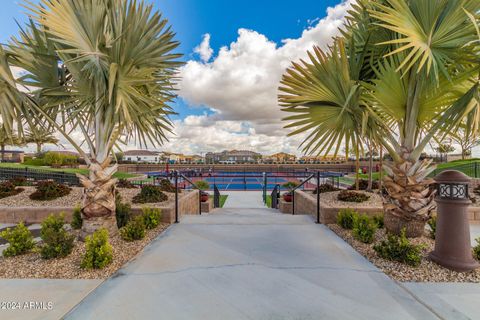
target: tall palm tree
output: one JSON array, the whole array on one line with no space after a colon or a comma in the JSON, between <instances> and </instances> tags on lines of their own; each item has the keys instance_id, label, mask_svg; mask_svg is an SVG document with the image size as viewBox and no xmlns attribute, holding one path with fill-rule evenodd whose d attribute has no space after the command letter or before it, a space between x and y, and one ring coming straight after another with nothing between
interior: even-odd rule
<instances>
[{"instance_id":1,"label":"tall palm tree","mask_svg":"<svg viewBox=\"0 0 480 320\"><path fill-rule=\"evenodd\" d=\"M434 190L430 187L433 181L427 178L434 168L429 160L418 160L426 145L436 136L441 136L451 131L468 117L478 131L480 105L479 80L480 69L478 27L480 4L479 0L378 0L372 1L360 0L354 4L341 37L337 38L333 46L324 51L316 48L309 55L309 60L294 64L286 73L281 82L279 99L284 111L295 114L284 119L291 122L287 127L297 127L293 134L308 130L312 132L307 138L305 152L328 152L334 145L337 149L342 143L351 144L352 140L345 130L357 126L360 133L370 131L371 141L376 141L385 148L393 159L393 163L383 165L387 173L383 180L387 192L384 205L386 227L392 232L399 233L405 226L408 236L417 236L421 233L433 207ZM330 67L341 59L343 67ZM351 115L357 115L351 119L345 119Z\"/></svg>"},{"instance_id":2,"label":"tall palm tree","mask_svg":"<svg viewBox=\"0 0 480 320\"><path fill-rule=\"evenodd\" d=\"M50 130L43 126L38 126L31 128L31 130L25 133L25 143L32 143L36 145L36 150L37 154L40 154L42 150L42 146L46 144L52 144L58 146L59 141L53 134L54 130Z\"/></svg>"},{"instance_id":3,"label":"tall palm tree","mask_svg":"<svg viewBox=\"0 0 480 320\"><path fill-rule=\"evenodd\" d=\"M89 176L78 176L85 189L82 211L85 220L82 229L84 236L103 226L112 232L116 232L115 211L115 179L111 178L117 169L117 165L111 165L112 148L119 142L127 142L133 138L142 145L148 144L157 145L163 143L172 126L168 116L174 112L169 105L175 96L174 87L176 70L181 64L176 60L182 55L171 53L178 45L166 19L143 1L125 0L42 0L37 4L26 2L32 21L0 51L0 114L9 125L28 113L38 114L67 139L72 146L83 156L89 168ZM16 79L11 73L11 66L25 70L25 74ZM72 130L82 133L85 141L80 143L71 137ZM23 86L25 90L18 90L16 85Z\"/></svg>"}]
</instances>

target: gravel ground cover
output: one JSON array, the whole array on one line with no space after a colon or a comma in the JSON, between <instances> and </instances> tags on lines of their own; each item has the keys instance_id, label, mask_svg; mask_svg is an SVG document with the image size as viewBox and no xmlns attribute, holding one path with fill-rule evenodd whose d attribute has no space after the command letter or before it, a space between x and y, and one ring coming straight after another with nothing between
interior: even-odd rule
<instances>
[{"instance_id":1,"label":"gravel ground cover","mask_svg":"<svg viewBox=\"0 0 480 320\"><path fill-rule=\"evenodd\" d=\"M372 193L363 191L354 191L356 192L365 194L369 196L369 200L360 203L352 202L339 201L337 198L338 194L342 191L336 191L330 192L322 193L320 197L322 202L334 207L345 208L351 208L374 207L382 207L383 205L381 196L376 193Z\"/></svg>"},{"instance_id":2,"label":"gravel ground cover","mask_svg":"<svg viewBox=\"0 0 480 320\"><path fill-rule=\"evenodd\" d=\"M424 245L425 247L422 251L423 259L419 267L413 267L397 262L388 260L378 257L373 248L375 244L380 242L386 238L386 234L385 229L381 229L377 230L374 243L370 244L365 244L353 238L351 230L346 230L335 224L329 224L329 228L353 247L357 251L385 273L395 280L402 282L469 282L480 283L480 269L464 273L455 272L445 268L435 263L428 258L428 254L434 249L434 240L425 235L421 238L411 239L411 243Z\"/></svg>"},{"instance_id":3,"label":"gravel ground cover","mask_svg":"<svg viewBox=\"0 0 480 320\"><path fill-rule=\"evenodd\" d=\"M35 191L35 187L23 187L24 191L16 195L0 199L0 206L17 207L71 207L81 203L82 200L83 188L79 187L73 187L69 195L52 200L46 201L39 201L30 199L29 195ZM140 189L128 189L118 188L124 202L129 202L130 204L133 197L140 192ZM168 197L168 200L164 202L152 204L138 204L138 206L145 206L164 207L168 206L174 202L175 193L166 193ZM185 193L183 192L178 195L180 197ZM131 206L137 206L135 203Z\"/></svg>"},{"instance_id":4,"label":"gravel ground cover","mask_svg":"<svg viewBox=\"0 0 480 320\"><path fill-rule=\"evenodd\" d=\"M144 239L132 242L127 242L121 239L118 234L110 238L109 241L113 249L113 262L103 269L98 269L86 270L81 268L80 264L85 252L85 243L75 239L75 247L70 255L61 259L52 259L48 260L42 259L39 253L34 252L19 256L6 258L0 256L0 278L39 278L62 279L106 279L119 269L126 263L132 259L148 244L167 228L170 224L160 224L157 228L150 230L146 230L146 234Z\"/></svg>"}]
</instances>

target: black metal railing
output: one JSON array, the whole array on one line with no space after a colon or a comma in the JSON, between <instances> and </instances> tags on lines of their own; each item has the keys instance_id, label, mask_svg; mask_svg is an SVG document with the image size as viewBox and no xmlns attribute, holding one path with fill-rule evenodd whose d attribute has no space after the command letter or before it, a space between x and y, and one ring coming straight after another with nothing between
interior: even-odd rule
<instances>
[{"instance_id":1,"label":"black metal railing","mask_svg":"<svg viewBox=\"0 0 480 320\"><path fill-rule=\"evenodd\" d=\"M219 190L216 184L214 184L214 194L213 198L214 200L214 208L220 208L220 201L221 195Z\"/></svg>"},{"instance_id":2,"label":"black metal railing","mask_svg":"<svg viewBox=\"0 0 480 320\"><path fill-rule=\"evenodd\" d=\"M480 178L480 161L472 161L472 162L464 164L454 165L450 166L450 167L438 168L433 171L429 176L429 177L433 177L439 174L444 171L449 170L456 170L462 172L468 176L472 177L473 178Z\"/></svg>"},{"instance_id":3,"label":"black metal railing","mask_svg":"<svg viewBox=\"0 0 480 320\"><path fill-rule=\"evenodd\" d=\"M271 194L271 208L276 209L278 209L278 202L280 195L280 186L278 183L273 190Z\"/></svg>"},{"instance_id":4,"label":"black metal railing","mask_svg":"<svg viewBox=\"0 0 480 320\"><path fill-rule=\"evenodd\" d=\"M291 191L292 197L292 215L295 215L295 191L302 187L303 185L315 177L316 177L316 182L317 188L316 193L317 197L316 206L316 211L317 219L316 223L320 223L320 191L319 189L321 177L321 174L318 170L316 173L312 174L305 179L301 184L296 187Z\"/></svg>"},{"instance_id":5,"label":"black metal railing","mask_svg":"<svg viewBox=\"0 0 480 320\"><path fill-rule=\"evenodd\" d=\"M198 211L199 209L199 215L201 215L201 202L202 190L199 189L191 180L175 171L173 175L174 179L175 191L175 223L179 223L179 203L178 192L179 188L178 181L179 183L179 178L181 178L186 182L190 184L193 189L195 189L199 190L199 194L198 192L199 197L198 202L199 206Z\"/></svg>"},{"instance_id":6,"label":"black metal railing","mask_svg":"<svg viewBox=\"0 0 480 320\"><path fill-rule=\"evenodd\" d=\"M0 180L8 180L16 178L22 177L29 181L34 181L53 180L59 183L74 186L79 186L80 184L79 178L74 174L70 173L38 169L34 169L26 168L22 169L16 168L0 168Z\"/></svg>"}]
</instances>

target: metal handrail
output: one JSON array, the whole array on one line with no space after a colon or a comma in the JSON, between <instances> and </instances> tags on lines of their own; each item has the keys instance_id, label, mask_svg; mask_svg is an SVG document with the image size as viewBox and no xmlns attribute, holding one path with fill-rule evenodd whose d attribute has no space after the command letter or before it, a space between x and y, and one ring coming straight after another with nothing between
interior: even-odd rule
<instances>
[{"instance_id":1,"label":"metal handrail","mask_svg":"<svg viewBox=\"0 0 480 320\"><path fill-rule=\"evenodd\" d=\"M320 183L320 171L317 171L316 174L312 174L308 177L299 185L293 189L291 190L292 196L292 215L295 215L295 191L301 187L306 183L316 176L317 184L317 207L316 209L317 219L316 223L320 223L320 193L318 187L319 189Z\"/></svg>"},{"instance_id":2,"label":"metal handrail","mask_svg":"<svg viewBox=\"0 0 480 320\"><path fill-rule=\"evenodd\" d=\"M220 197L221 195L219 190L216 184L214 184L214 208L219 208L220 206Z\"/></svg>"},{"instance_id":3,"label":"metal handrail","mask_svg":"<svg viewBox=\"0 0 480 320\"><path fill-rule=\"evenodd\" d=\"M199 190L199 215L201 215L201 200L202 190L201 190L189 179L183 175L181 174L179 175L178 171L174 171L175 191L175 223L179 223L178 214L179 205L178 200L178 178L181 177L187 182L192 185L193 189L195 189Z\"/></svg>"},{"instance_id":4,"label":"metal handrail","mask_svg":"<svg viewBox=\"0 0 480 320\"><path fill-rule=\"evenodd\" d=\"M276 209L278 209L278 200L280 192L280 186L278 183L273 190L271 194L271 208Z\"/></svg>"}]
</instances>

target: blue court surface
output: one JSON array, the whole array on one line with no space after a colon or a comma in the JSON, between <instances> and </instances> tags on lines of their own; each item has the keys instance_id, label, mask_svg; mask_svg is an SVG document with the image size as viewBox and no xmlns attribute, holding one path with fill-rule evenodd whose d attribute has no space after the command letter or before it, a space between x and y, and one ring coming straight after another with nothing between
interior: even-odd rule
<instances>
[{"instance_id":1,"label":"blue court surface","mask_svg":"<svg viewBox=\"0 0 480 320\"><path fill-rule=\"evenodd\" d=\"M219 190L263 190L264 179L263 174L258 172L215 172L209 177L205 177L201 178L210 184L210 189L211 191L215 184ZM290 180L286 178L282 177L276 177L274 173L267 173L267 190L273 190L278 185L280 185L282 190L286 190L281 186ZM321 172L321 177L323 178L343 176L343 173L329 172ZM308 173L296 172L296 180L292 175L292 179L298 182L303 181L303 178L309 175ZM158 172L150 172L146 174L150 177L162 176L166 173ZM284 175L286 174L279 173L279 175ZM180 183L183 178L180 177ZM198 179L193 177L194 181Z\"/></svg>"}]
</instances>

